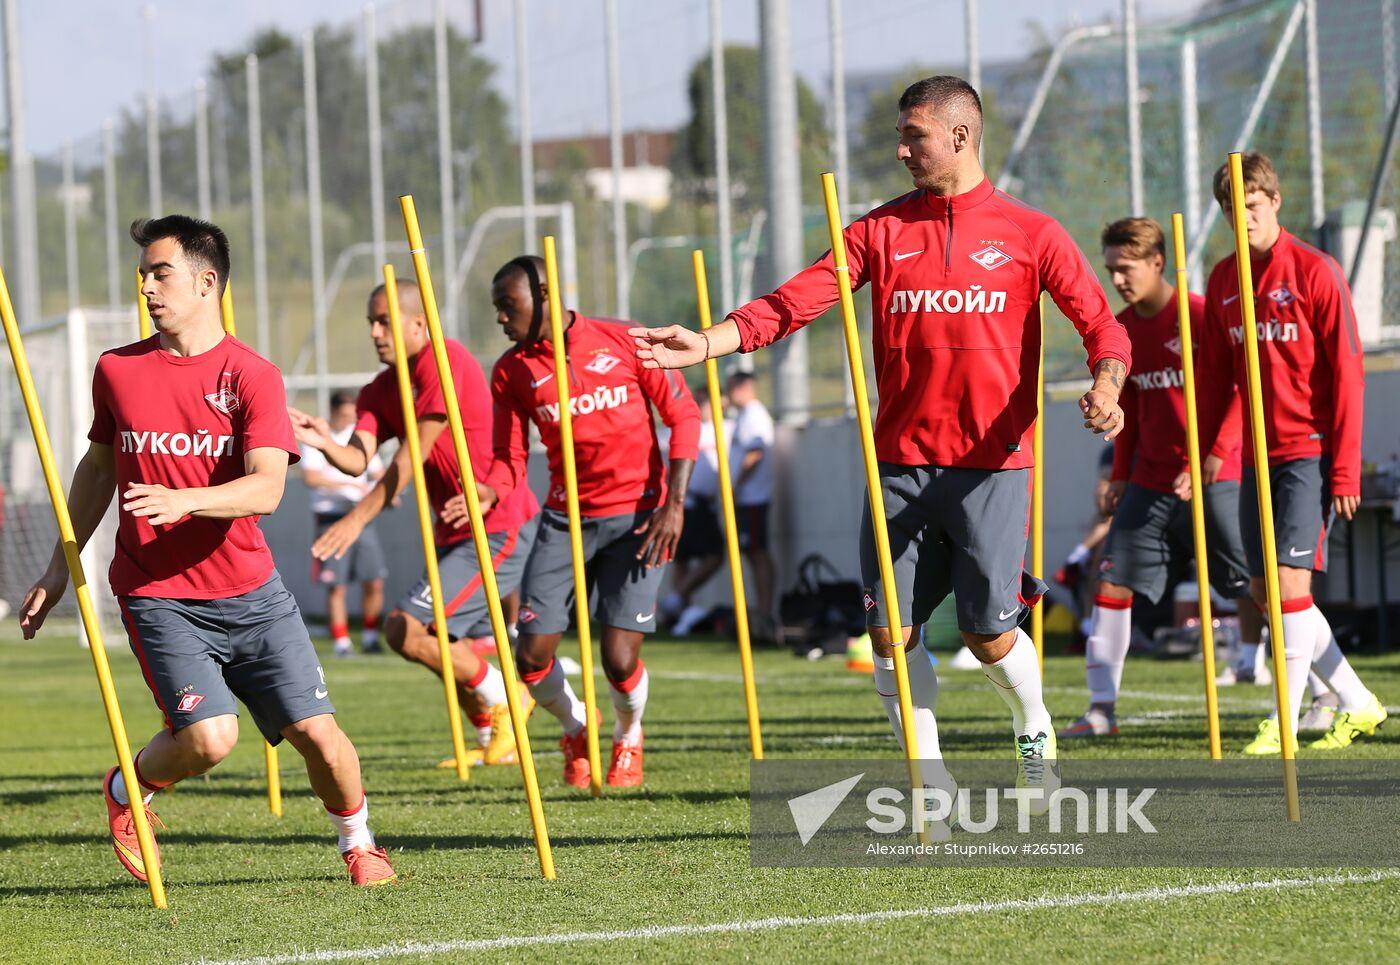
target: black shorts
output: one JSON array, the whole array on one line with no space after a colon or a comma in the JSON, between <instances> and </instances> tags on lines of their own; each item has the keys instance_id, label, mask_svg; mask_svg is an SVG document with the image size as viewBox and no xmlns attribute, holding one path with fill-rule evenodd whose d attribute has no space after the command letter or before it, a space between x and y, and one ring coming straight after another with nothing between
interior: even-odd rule
<instances>
[{"instance_id":1,"label":"black shorts","mask_svg":"<svg viewBox=\"0 0 1400 965\"><path fill-rule=\"evenodd\" d=\"M260 732L271 745L279 744L283 728L309 717L334 713L325 677L294 598L276 572L260 587L236 597L207 600L127 596L119 598L124 626L147 683L172 733L204 719L238 713L235 697L247 706Z\"/></svg>"},{"instance_id":2,"label":"black shorts","mask_svg":"<svg viewBox=\"0 0 1400 965\"><path fill-rule=\"evenodd\" d=\"M736 506L736 528L740 547L744 552L768 549L768 529L769 503Z\"/></svg>"},{"instance_id":3,"label":"black shorts","mask_svg":"<svg viewBox=\"0 0 1400 965\"><path fill-rule=\"evenodd\" d=\"M371 523L363 529L360 535L340 559L332 558L322 561L313 558L312 571L313 582L330 587L349 585L387 578L388 572L385 556L375 525ZM317 537L344 516L336 515L317 515L315 519Z\"/></svg>"},{"instance_id":4,"label":"black shorts","mask_svg":"<svg viewBox=\"0 0 1400 965\"><path fill-rule=\"evenodd\" d=\"M1277 561L1279 565L1325 572L1327 567L1327 539L1333 516L1330 482L1330 461L1319 456L1282 462L1270 466L1270 476ZM1251 576L1262 578L1265 574L1254 466L1245 466L1243 475L1239 517L1241 533Z\"/></svg>"},{"instance_id":5,"label":"black shorts","mask_svg":"<svg viewBox=\"0 0 1400 965\"><path fill-rule=\"evenodd\" d=\"M708 499L685 506L682 532L677 545L675 560L679 562L718 557L724 553L724 540L714 506Z\"/></svg>"},{"instance_id":6,"label":"black shorts","mask_svg":"<svg viewBox=\"0 0 1400 965\"><path fill-rule=\"evenodd\" d=\"M1100 571L1100 577L1157 603L1170 585L1184 576L1195 552L1191 504L1172 493L1162 493L1129 483L1114 514ZM1248 594L1248 575L1239 526L1240 483L1229 481L1206 487L1204 509L1210 584L1225 598L1238 599Z\"/></svg>"}]
</instances>

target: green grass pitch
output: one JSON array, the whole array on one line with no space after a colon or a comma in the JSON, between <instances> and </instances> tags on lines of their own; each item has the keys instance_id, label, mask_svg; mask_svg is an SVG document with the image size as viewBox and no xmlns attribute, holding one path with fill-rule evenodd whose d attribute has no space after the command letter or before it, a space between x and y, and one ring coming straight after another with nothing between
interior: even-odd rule
<instances>
[{"instance_id":1,"label":"green grass pitch","mask_svg":"<svg viewBox=\"0 0 1400 965\"><path fill-rule=\"evenodd\" d=\"M1338 882L1338 870L1146 869L779 870L750 868L747 849L747 738L736 656L725 644L652 639L644 652L652 673L645 789L608 793L598 802L561 784L556 722L538 713L531 727L558 872L555 883L540 880L517 768L476 769L468 786L430 765L449 753L440 686L429 674L390 655L324 663L341 720L362 755L374 829L401 874L398 886L358 892L347 884L330 829L290 747L282 752L285 818L267 814L259 742L249 723L234 755L211 774L158 797L170 908L153 911L146 890L121 870L108 843L99 779L113 757L88 654L60 631L23 643L10 624L0 631L0 672L7 685L0 721L0 961L211 961L309 954L304 960L363 961L319 953L380 948L381 959L425 961L569 959L573 961L687 960L838 961L906 959L998 963L1029 956L1042 961L1383 961L1400 956L1400 878ZM897 752L868 679L832 661L812 663L766 650L755 655L768 757L894 756ZM1067 749L1068 753L1196 758L1205 755L1198 664L1131 660L1125 673L1122 737L1114 743ZM950 757L1012 752L1008 714L980 674L943 670L939 713L943 747ZM115 646L109 650L131 737L138 747L161 723L132 657ZM1237 753L1269 706L1270 690L1243 686L1221 691L1225 747ZM1060 723L1084 709L1082 658L1062 657L1047 662L1048 703ZM1363 679L1393 705L1400 700L1400 655L1357 660ZM1356 755L1400 756L1400 725L1356 745ZM822 918L847 913L846 921L751 924L776 917ZM919 915L871 920L866 912L926 909ZM1113 892L1136 893L1135 900L1106 902ZM578 936L607 930L626 933L605 939ZM732 925L700 934L692 925ZM503 939L496 948L461 943ZM1229 882L1268 882L1240 890Z\"/></svg>"}]
</instances>

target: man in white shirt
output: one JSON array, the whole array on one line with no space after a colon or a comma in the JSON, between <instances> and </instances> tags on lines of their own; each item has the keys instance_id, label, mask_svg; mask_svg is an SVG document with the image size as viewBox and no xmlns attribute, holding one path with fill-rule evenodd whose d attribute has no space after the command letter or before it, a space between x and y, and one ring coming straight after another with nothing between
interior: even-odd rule
<instances>
[{"instance_id":1,"label":"man in white shirt","mask_svg":"<svg viewBox=\"0 0 1400 965\"><path fill-rule=\"evenodd\" d=\"M363 632L361 646L364 653L380 653L379 630L387 565L376 529L371 525L366 527L353 546L339 559L313 560L313 580L327 587L327 614L336 657L348 657L354 652L349 633L347 587L354 582L361 582ZM376 454L365 473L356 477L348 476L329 464L321 450L301 444L301 469L309 494L318 536L352 509L384 473L384 465ZM356 398L353 392L338 391L332 395L329 422L332 437L338 445L347 446L356 422Z\"/></svg>"},{"instance_id":2,"label":"man in white shirt","mask_svg":"<svg viewBox=\"0 0 1400 965\"><path fill-rule=\"evenodd\" d=\"M707 388L703 384L693 392L702 417L698 455L686 496L684 525L672 565L672 590L663 600L663 609L676 618L671 630L676 635L685 636L710 613L710 608L691 604L692 595L711 578L723 564L724 542L720 512L717 506L719 491L718 461L715 434Z\"/></svg>"},{"instance_id":3,"label":"man in white shirt","mask_svg":"<svg viewBox=\"0 0 1400 965\"><path fill-rule=\"evenodd\" d=\"M729 458L734 486L739 543L751 566L755 585L757 611L762 617L762 627L766 629L773 618L774 565L768 550L768 516L773 487L773 460L770 451L774 442L774 423L769 411L758 398L754 375L737 370L727 380L727 393L734 420L734 428L730 437Z\"/></svg>"}]
</instances>

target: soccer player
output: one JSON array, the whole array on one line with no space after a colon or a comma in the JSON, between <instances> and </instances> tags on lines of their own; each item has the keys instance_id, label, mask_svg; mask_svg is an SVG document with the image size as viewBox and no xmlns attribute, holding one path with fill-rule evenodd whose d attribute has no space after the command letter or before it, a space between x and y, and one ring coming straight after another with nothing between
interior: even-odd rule
<instances>
[{"instance_id":1,"label":"soccer player","mask_svg":"<svg viewBox=\"0 0 1400 965\"><path fill-rule=\"evenodd\" d=\"M1135 368L1120 398L1126 422L1114 446L1111 479L1103 498L1103 510L1112 514L1085 655L1091 704L1085 714L1058 734L1062 739L1117 735L1116 701L1130 641L1132 604L1135 592L1156 603L1186 569L1194 554L1180 336L1176 287L1165 278L1165 236L1161 227L1153 218L1135 217L1112 222L1103 229L1101 239L1106 270L1126 306L1117 316L1130 337ZM1240 461L1238 447L1208 459L1212 483L1205 486L1205 517L1211 585L1223 596L1238 601L1241 635L1252 655L1258 648L1261 619L1252 601L1238 522ZM1193 294L1188 300L1193 333L1200 333L1205 300ZM1239 420L1239 406L1230 407L1230 419Z\"/></svg>"},{"instance_id":2,"label":"soccer player","mask_svg":"<svg viewBox=\"0 0 1400 965\"><path fill-rule=\"evenodd\" d=\"M1128 340L1081 252L1055 220L992 187L978 161L983 115L976 91L962 79L945 74L911 84L899 100L897 157L912 176L915 190L869 213L845 229L851 285L872 285L874 368L880 401L874 432L895 567L920 756L940 757L934 713L938 679L912 628L924 623L951 588L963 637L1011 713L1021 784L1043 790L1054 783L1055 732L1044 704L1036 650L1019 624L1045 587L1023 576L1040 350L1039 297L1047 289L1083 337L1095 383L1079 402L1085 426L1112 439L1123 426L1118 399L1130 359ZM676 369L739 350L753 351L797 330L837 301L839 291L830 253L773 292L742 307L706 333L675 327L634 330L638 355L648 365ZM860 537L868 623L876 651L875 685L897 738L901 733L890 637L868 509Z\"/></svg>"},{"instance_id":3,"label":"soccer player","mask_svg":"<svg viewBox=\"0 0 1400 965\"><path fill-rule=\"evenodd\" d=\"M597 597L596 614L603 626L601 654L616 716L611 760L606 779L609 786L637 786L643 782L643 718L650 682L640 654L645 633L654 631L658 594L665 565L671 559L683 527L684 503L697 452L701 416L681 376L644 368L636 358L626 323L593 319L569 309L564 320L583 545ZM526 483L529 423L536 424L549 457L550 487L537 542L524 573L517 648L518 668L536 700L562 723L565 782L586 789L591 780L583 704L575 696L555 655L575 602L553 351L546 319L548 293L543 259L522 255L497 271L490 290L498 322L514 345L496 362L491 377L496 410L494 441L496 460L488 479L488 500L507 500ZM670 430L669 467L664 462L653 418L653 407Z\"/></svg>"},{"instance_id":4,"label":"soccer player","mask_svg":"<svg viewBox=\"0 0 1400 965\"><path fill-rule=\"evenodd\" d=\"M470 639L491 633L488 608L466 513L452 515L446 506L463 489L419 287L409 279L397 281L403 343L408 357L427 491L438 518L434 534L452 654L453 670L461 704L477 731L485 764L513 761L515 743L502 673L474 652ZM332 438L324 421L291 409L297 441L322 451L331 465L352 476L363 472L384 442L404 437L403 413L394 366L394 349L387 295L382 284L371 291L367 308L370 336L384 369L359 392L354 433L343 446ZM527 487L521 487L484 517L500 593L506 595L517 588L534 538L538 503ZM479 486L490 467L491 400L483 369L463 344L448 338L446 344L473 470ZM413 482L408 446L401 444L377 486L361 501L317 538L311 550L317 559L328 560L344 557L372 520ZM384 638L392 650L442 676L440 653L435 633L431 587L425 574L397 603L385 621Z\"/></svg>"},{"instance_id":5,"label":"soccer player","mask_svg":"<svg viewBox=\"0 0 1400 965\"><path fill-rule=\"evenodd\" d=\"M1267 156L1249 152L1242 157L1248 239L1253 277L1263 405L1272 496L1289 704L1295 725L1310 666L1338 697L1339 707L1329 731L1309 746L1318 749L1345 749L1359 736L1373 733L1388 716L1382 703L1364 686L1341 652L1330 626L1311 596L1312 571L1325 571L1328 530L1335 514L1350 520L1359 505L1364 381L1363 357L1350 293L1339 265L1332 257L1288 233L1278 221L1282 199L1277 172ZM1232 253L1213 268L1207 284L1201 386L1211 397L1202 408L1202 447L1216 460L1229 453L1249 430L1249 419L1226 419L1222 397L1246 383L1242 315L1236 258ZM1262 609L1267 603L1252 443L1246 434L1240 525L1250 570L1252 595ZM1245 753L1262 755L1279 754L1281 747L1277 717L1264 720ZM1233 219L1229 168L1226 164L1215 173L1213 193L1227 219Z\"/></svg>"},{"instance_id":6,"label":"soccer player","mask_svg":"<svg viewBox=\"0 0 1400 965\"><path fill-rule=\"evenodd\" d=\"M239 736L237 698L248 708L262 736L275 745L285 738L303 756L311 784L339 835L339 847L354 885L384 885L396 879L383 849L374 845L356 750L337 724L324 675L294 599L284 587L257 521L278 507L289 461L297 457L279 371L221 328L220 300L229 272L229 242L217 226L182 215L133 222L131 236L141 248L142 288L157 333L146 339L102 354L93 378L94 415L88 451L75 471L69 499L78 546L89 539L119 491L119 521L110 579L132 647L167 725L134 758L140 788L128 788L118 767L108 771L103 786L116 855L133 877L148 879L132 822L133 797L148 809L154 792L212 768L229 754ZM66 588L68 576L61 544L20 608L24 637L33 638Z\"/></svg>"},{"instance_id":7,"label":"soccer player","mask_svg":"<svg viewBox=\"0 0 1400 965\"><path fill-rule=\"evenodd\" d=\"M367 526L345 556L322 561L313 557L313 580L326 587L328 616L335 657L348 657L354 652L349 633L347 586L360 581L362 589L363 653L376 653L381 650L378 640L383 601L384 580L387 575L384 553L375 526ZM370 462L367 472L358 476L350 476L329 465L323 452L304 444L301 448L301 464L303 479L310 492L310 502L318 536L340 519L369 492L373 483L383 476L383 464L377 455ZM356 402L353 394L342 390L331 395L331 415L328 426L330 438L343 447L353 434L356 418Z\"/></svg>"}]
</instances>

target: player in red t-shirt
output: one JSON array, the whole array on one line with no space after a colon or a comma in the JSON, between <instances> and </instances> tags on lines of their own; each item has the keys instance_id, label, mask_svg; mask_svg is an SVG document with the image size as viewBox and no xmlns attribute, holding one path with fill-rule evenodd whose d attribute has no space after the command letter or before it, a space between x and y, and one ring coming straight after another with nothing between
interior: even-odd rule
<instances>
[{"instance_id":1,"label":"player in red t-shirt","mask_svg":"<svg viewBox=\"0 0 1400 965\"><path fill-rule=\"evenodd\" d=\"M635 357L626 323L593 319L569 310L564 319L583 548L597 596L597 616L604 626L601 644L602 662L616 713L612 757L606 780L610 786L635 786L643 781L641 723L650 682L640 655L644 634L654 630L659 586L682 530L684 500L698 451L701 418L690 391L678 375L643 368ZM517 658L522 676L540 705L556 716L563 726L564 778L572 786L588 788L591 776L586 744L584 706L574 695L555 656L561 635L568 627L575 600L553 351L545 316L548 295L542 259L525 255L506 264L493 278L492 299L506 336L517 344L503 354L492 370L492 391L496 406L493 440L497 459L487 480L491 499L508 500L526 484L529 423L535 423L549 458L550 488L537 542L523 578ZM653 422L653 407L671 431L667 469Z\"/></svg>"},{"instance_id":2,"label":"player in red t-shirt","mask_svg":"<svg viewBox=\"0 0 1400 965\"><path fill-rule=\"evenodd\" d=\"M1350 520L1359 505L1364 383L1363 354L1348 286L1335 259L1283 230L1277 217L1282 201L1277 173L1267 156L1248 152L1242 160L1262 390L1290 706L1296 722L1310 666L1337 695L1339 708L1330 730L1310 747L1341 750L1362 734L1371 734L1388 716L1382 703L1364 686L1342 654L1326 619L1311 596L1312 571L1325 571L1328 530L1335 514ZM1212 398L1202 407L1201 446L1217 458L1243 442L1244 462L1240 525L1250 569L1253 596L1261 608L1267 603L1253 452L1248 419L1223 420L1220 397L1246 383L1242 315L1236 257L1232 254L1213 267L1207 284L1201 386ZM1274 756L1282 749L1277 718L1264 720L1245 753ZM1215 172L1214 194L1228 220L1232 218L1228 164Z\"/></svg>"},{"instance_id":3,"label":"player in red t-shirt","mask_svg":"<svg viewBox=\"0 0 1400 965\"><path fill-rule=\"evenodd\" d=\"M461 474L446 414L446 407L418 284L404 279L397 281L403 341L409 364L427 490L438 519L434 535L452 650L453 671L462 706L477 730L484 764L514 761L515 745L503 676L493 665L477 656L470 644L471 638L491 634L490 623L474 542L464 513L448 519L445 507L462 492ZM391 322L383 284L373 289L368 302L369 332L384 368L358 395L356 428L345 445L337 445L324 421L292 409L292 422L299 441L322 451L333 466L348 474L359 475L385 441L404 438L403 414L395 370ZM535 538L538 504L528 487L521 487L489 512L484 519L500 592L505 596L515 592ZM446 345L474 474L479 485L491 467L492 400L482 368L462 343L448 339ZM435 632L431 586L425 574L399 601L385 622L384 637L392 650L440 675L442 668ZM366 497L316 539L311 551L317 559L340 558L356 541L367 525L413 482L408 447L402 444L381 480Z\"/></svg>"},{"instance_id":4,"label":"player in red t-shirt","mask_svg":"<svg viewBox=\"0 0 1400 965\"><path fill-rule=\"evenodd\" d=\"M374 844L356 750L336 722L321 667L294 599L283 585L257 521L280 503L289 461L297 457L279 371L221 328L220 301L229 271L228 240L217 226L181 215L134 222L130 235L141 247L142 287L157 334L100 356L93 380L94 415L88 451L76 469L69 499L79 548L90 538L120 487L119 521L110 579L132 647L167 725L134 758L140 789L128 789L118 768L111 768L103 784L115 852L125 868L141 881L148 877L134 832L130 796L135 790L147 807L155 791L207 771L228 755L239 737L236 697L245 703L262 735L274 745L286 738L304 758L310 782L339 834L339 846L354 885L388 884L396 879L383 850ZM27 594L20 611L23 635L33 637L68 585L62 547L57 545L46 573Z\"/></svg>"},{"instance_id":5,"label":"player in red t-shirt","mask_svg":"<svg viewBox=\"0 0 1400 965\"><path fill-rule=\"evenodd\" d=\"M1085 652L1091 705L1084 715L1058 735L1066 739L1117 734L1116 702L1131 635L1131 612L1135 592L1156 603L1185 573L1194 555L1180 335L1176 289L1165 277L1165 235L1156 220L1134 216L1106 225L1101 236L1105 264L1113 284L1128 306L1117 316L1131 338L1134 367L1120 399L1125 415L1124 427L1115 444L1111 480L1100 508L1113 515ZM1237 447L1213 471L1215 482L1205 487L1205 515L1211 585L1223 596L1238 600L1242 639L1251 642L1249 673L1252 681L1261 620L1248 591L1248 577L1238 520L1240 460ZM1194 346L1199 340L1204 300L1192 294L1189 300ZM1240 418L1237 404L1230 417Z\"/></svg>"},{"instance_id":6,"label":"player in red t-shirt","mask_svg":"<svg viewBox=\"0 0 1400 965\"><path fill-rule=\"evenodd\" d=\"M1087 349L1095 386L1080 399L1086 426L1112 439L1123 425L1118 399L1129 360L1129 344L1083 255L1054 219L993 188L977 159L982 127L981 103L974 89L960 78L939 75L912 84L900 98L898 158L911 174L916 190L869 213L845 229L851 287L872 286L873 360L880 402L874 430L904 626L907 634L952 590L963 637L1011 711L1022 783L1043 790L1054 783L1055 732L1044 704L1036 651L1019 624L1045 587L1023 577L1041 337L1038 301L1045 290L1078 328ZM836 302L839 294L830 252L772 293L742 307L705 334L675 326L635 330L637 353L649 366L678 368L737 351L753 351L797 330ZM901 732L890 637L867 509L860 540L867 615L876 654L875 685L896 734ZM911 633L909 671L920 756L940 757L934 713L938 679Z\"/></svg>"}]
</instances>

